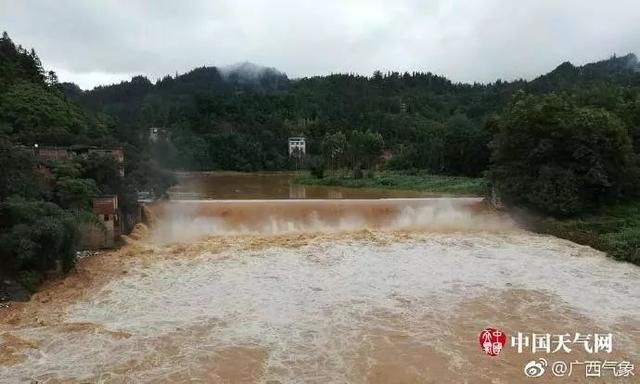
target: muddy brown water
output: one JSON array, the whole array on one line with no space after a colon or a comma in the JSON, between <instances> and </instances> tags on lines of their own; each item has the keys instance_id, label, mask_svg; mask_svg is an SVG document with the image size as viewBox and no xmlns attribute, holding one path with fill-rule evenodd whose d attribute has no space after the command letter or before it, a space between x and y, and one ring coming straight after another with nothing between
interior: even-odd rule
<instances>
[{"instance_id":1,"label":"muddy brown water","mask_svg":"<svg viewBox=\"0 0 640 384\"><path fill-rule=\"evenodd\" d=\"M536 235L517 228L508 218L485 208L478 199L428 198L408 195L374 196L353 195L353 200L318 200L318 196L304 200L266 199L267 193L220 192L222 187L216 185L217 201L210 191L204 200L181 200L147 207L155 222L147 235L143 230L122 249L81 260L76 271L60 281L52 281L28 303L0 310L0 383L40 382L53 383L163 383L186 382L219 383L516 383L527 382L588 383L636 383L639 375L615 378L611 371L603 370L600 378L585 377L584 366L577 365L571 377L554 377L549 367L543 378L525 378L524 367L531 360L564 361L626 360L640 365L640 269L630 264L615 262L596 250L549 236ZM518 332L560 334L613 333L613 352L590 354L573 345L572 353L536 354L507 346L496 358L481 353L478 335L487 326L503 329L510 337ZM281 175L266 184L284 185ZM226 186L247 183L245 179L228 182Z\"/></svg>"},{"instance_id":2,"label":"muddy brown water","mask_svg":"<svg viewBox=\"0 0 640 384\"><path fill-rule=\"evenodd\" d=\"M170 189L169 193L172 199L216 199L229 200L238 199L242 200L253 199L366 199L427 197L443 196L425 192L359 188L348 188L329 186L302 185L294 183L295 173L223 173L206 174L194 173L178 173L179 184Z\"/></svg>"}]
</instances>

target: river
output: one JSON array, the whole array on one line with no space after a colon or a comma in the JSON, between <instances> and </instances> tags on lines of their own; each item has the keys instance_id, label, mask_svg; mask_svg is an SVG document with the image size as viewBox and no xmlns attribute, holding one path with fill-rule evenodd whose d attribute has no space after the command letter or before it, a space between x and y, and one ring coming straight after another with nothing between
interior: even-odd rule
<instances>
[{"instance_id":1,"label":"river","mask_svg":"<svg viewBox=\"0 0 640 384\"><path fill-rule=\"evenodd\" d=\"M571 376L557 377L551 373L551 362L624 361L640 364L640 268L611 260L598 251L557 238L530 233L518 228L509 218L486 209L475 199L436 199L409 193L306 187L303 195L290 185L290 176L190 175L172 193L176 201L149 207L154 224L147 234L139 228L123 249L81 259L76 272L47 286L29 302L0 311L0 382L101 383L171 383L175 382L252 383L518 383L526 381L524 366L543 357L549 365L540 383L637 382L637 376L614 378L613 370L603 369L600 378L585 377L585 365L576 364ZM518 334L612 334L612 352L587 353L579 342L568 344L571 352L532 353L530 345L520 353L509 344L494 358L482 352L477 338L486 326L505 331L508 339Z\"/></svg>"},{"instance_id":2,"label":"river","mask_svg":"<svg viewBox=\"0 0 640 384\"><path fill-rule=\"evenodd\" d=\"M179 184L169 190L169 194L172 199L318 199L365 199L434 197L434 194L415 191L404 191L377 189L332 187L295 184L296 173L275 172L269 173L251 173L223 172L206 174L194 173L184 173L178 174Z\"/></svg>"}]
</instances>

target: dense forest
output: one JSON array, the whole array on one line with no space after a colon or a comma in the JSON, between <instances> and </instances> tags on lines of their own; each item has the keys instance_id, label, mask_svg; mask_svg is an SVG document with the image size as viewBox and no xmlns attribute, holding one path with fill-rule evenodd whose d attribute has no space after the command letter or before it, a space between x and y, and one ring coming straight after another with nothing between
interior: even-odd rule
<instances>
[{"instance_id":1,"label":"dense forest","mask_svg":"<svg viewBox=\"0 0 640 384\"><path fill-rule=\"evenodd\" d=\"M174 180L166 170L288 170L294 165L287 152L287 138L294 135L307 138L306 164L320 178L325 170L347 170L354 177L365 177L380 169L419 170L432 174L458 176L485 176L504 203L563 218L620 201L637 198L640 184L640 65L636 56L630 54L580 66L566 62L537 79L463 84L432 73L375 72L370 76L343 73L292 80L277 70L246 63L227 68L205 67L153 81L139 75L126 82L84 90L71 83L60 83L54 71L46 71L35 51L16 45L5 31L0 40L0 244L0 263L5 271L44 271L60 261L65 269L73 267L79 220L91 220L90 198L100 194L118 194L122 211L134 207L136 191L151 191L159 198ZM108 159L95 157L41 164L32 151L35 145L47 146L89 145L99 147L123 147L125 155L125 177L118 176L118 165ZM43 165L49 171L46 178L39 172Z\"/></svg>"},{"instance_id":2,"label":"dense forest","mask_svg":"<svg viewBox=\"0 0 640 384\"><path fill-rule=\"evenodd\" d=\"M109 116L88 111L67 99L54 71L46 71L35 52L15 44L5 31L0 40L0 279L17 276L25 286L34 287L46 271L57 268L67 271L74 266L80 235L79 227L84 224L102 225L92 211L92 198L103 194L118 195L120 212L124 218L136 208L138 191L151 191L160 196L173 182L173 176L159 167L146 153L139 151L117 135L116 127ZM39 148L47 146L66 146L123 147L127 155L124 165L126 177L121 176L121 165L111 156L93 154L74 158L44 159L36 155Z\"/></svg>"},{"instance_id":3,"label":"dense forest","mask_svg":"<svg viewBox=\"0 0 640 384\"><path fill-rule=\"evenodd\" d=\"M345 145L357 138L364 139L367 132L381 135L384 149L389 149L395 158L390 167L427 169L436 173L477 176L487 169L490 156L489 144L497 127L497 118L508 105L515 93L521 91L535 96L560 91L571 94L577 104L606 109L616 114L633 107L640 82L638 59L632 54L578 67L565 62L553 71L532 81L497 82L489 84L460 84L431 73L375 73L371 76L340 74L291 80L275 70L246 64L227 70L204 66L182 75L168 76L153 83L140 75L130 81L82 92L74 84L63 84L67 97L85 108L111 116L120 130L119 137L137 145L145 145L149 127L161 127L166 137L154 146L164 166L175 169L206 170L220 169L249 171L285 169L289 166L286 145L288 136L306 136L310 156L329 156L328 152L340 154L342 148L334 148L345 136ZM367 156L348 156L344 153L339 162L354 167L360 166Z\"/></svg>"},{"instance_id":4,"label":"dense forest","mask_svg":"<svg viewBox=\"0 0 640 384\"><path fill-rule=\"evenodd\" d=\"M168 76L153 83L140 75L129 81L84 92L72 84L63 84L67 97L88 110L111 116L121 139L148 149L164 168L192 170L281 170L291 167L286 145L288 136L304 136L308 139L306 162L320 177L325 169L352 169L355 177L363 176L364 171L383 168L400 170L419 169L434 174L458 176L488 176L494 189L506 202L556 216L568 216L615 201L635 197L638 189L640 140L640 65L634 53L580 66L565 62L552 71L532 80L500 81L488 84L456 83L432 73L374 73L370 76L339 74L291 80L273 68L263 68L247 63L231 68L202 67L182 75ZM160 140L149 142L149 127L157 127L161 133Z\"/></svg>"}]
</instances>

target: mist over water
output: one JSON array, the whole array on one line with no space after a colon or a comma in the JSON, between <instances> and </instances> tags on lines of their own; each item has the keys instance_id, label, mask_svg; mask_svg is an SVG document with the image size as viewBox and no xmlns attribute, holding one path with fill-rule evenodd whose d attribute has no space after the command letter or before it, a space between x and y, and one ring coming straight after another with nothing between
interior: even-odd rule
<instances>
[{"instance_id":1,"label":"mist over water","mask_svg":"<svg viewBox=\"0 0 640 384\"><path fill-rule=\"evenodd\" d=\"M387 231L400 230L445 231L495 231L516 230L515 226L510 219L487 208L480 198L439 199L424 198L418 199L338 200L230 201L180 201L157 204L149 207L148 214L155 218L157 222L152 231L152 240L159 242L171 242L192 240L214 235L249 233L267 235L312 232L332 233L354 231L366 229Z\"/></svg>"}]
</instances>

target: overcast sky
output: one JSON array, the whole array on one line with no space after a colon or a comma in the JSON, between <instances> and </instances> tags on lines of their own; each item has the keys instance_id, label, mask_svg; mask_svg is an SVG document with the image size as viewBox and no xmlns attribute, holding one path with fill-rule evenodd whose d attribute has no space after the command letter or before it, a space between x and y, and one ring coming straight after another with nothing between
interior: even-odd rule
<instances>
[{"instance_id":1,"label":"overcast sky","mask_svg":"<svg viewBox=\"0 0 640 384\"><path fill-rule=\"evenodd\" d=\"M73 81L85 89L101 84L109 84L141 73L153 80L166 74L183 73L197 66L208 65L222 66L244 61L275 67L293 77L345 72L354 72L370 75L375 69L405 71L419 70L443 74L455 81L493 81L497 79L531 78L549 71L565 60L578 64L632 52L640 53L640 0L459 0L319 0L315 1L293 0L244 1L240 0L84 0L0 0L0 29L6 29L14 41L37 51L45 66L56 71L62 81Z\"/></svg>"}]
</instances>

